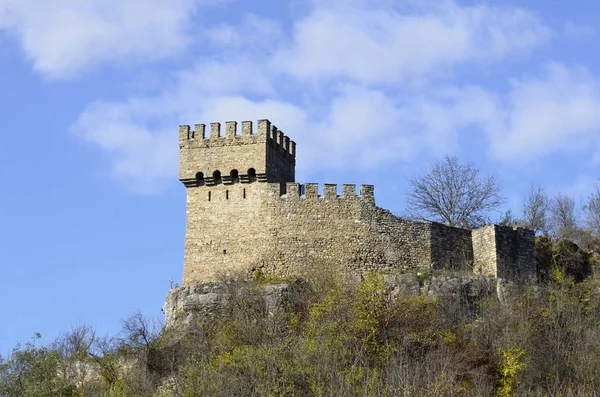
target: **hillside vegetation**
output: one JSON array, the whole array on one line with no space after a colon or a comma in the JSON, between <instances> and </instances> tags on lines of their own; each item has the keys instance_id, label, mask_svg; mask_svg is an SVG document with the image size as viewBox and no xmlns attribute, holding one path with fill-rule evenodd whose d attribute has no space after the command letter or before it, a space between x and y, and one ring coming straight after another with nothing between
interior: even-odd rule
<instances>
[{"instance_id":1,"label":"hillside vegetation","mask_svg":"<svg viewBox=\"0 0 600 397\"><path fill-rule=\"evenodd\" d=\"M293 283L285 302L285 309L269 314L260 291L260 281L228 281L231 297L225 304L223 313L186 329L175 329L160 333L158 327L139 313L123 321L123 331L114 338L98 338L88 326L77 327L45 347L36 340L15 348L11 355L0 362L0 396L20 397L67 396L436 396L501 396L524 395L564 396L593 396L600 387L600 278L581 276L572 264L578 261L591 269L592 257L572 252L572 246L553 243L540 238L538 244L540 267L546 269L543 283L511 287L501 303L496 297L478 302L476 309L467 309L456 300L421 295L393 296L386 291L382 277L374 273L366 274L360 283L351 287L344 285L336 275L323 273Z\"/></svg>"}]
</instances>

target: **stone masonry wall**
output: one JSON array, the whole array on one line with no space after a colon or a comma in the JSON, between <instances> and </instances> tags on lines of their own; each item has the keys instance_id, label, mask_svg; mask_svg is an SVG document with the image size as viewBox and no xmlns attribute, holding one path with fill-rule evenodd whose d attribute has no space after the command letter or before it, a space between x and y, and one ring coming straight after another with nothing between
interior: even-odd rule
<instances>
[{"instance_id":1,"label":"stone masonry wall","mask_svg":"<svg viewBox=\"0 0 600 397\"><path fill-rule=\"evenodd\" d=\"M279 184L252 183L246 184L193 187L188 189L188 220L184 274L184 284L217 280L219 276L241 271L248 272L259 268L266 275L286 277L320 269L342 269L353 274L366 270L385 270L413 268L419 266L430 266L433 262L458 267L466 265L473 255L469 237L470 231L424 222L413 222L395 216L375 204L372 185L362 185L358 194L355 185L343 185L341 193L337 191L337 185L325 185L322 196L318 194L318 184L300 185L296 183Z\"/></svg>"},{"instance_id":2,"label":"stone masonry wall","mask_svg":"<svg viewBox=\"0 0 600 397\"><path fill-rule=\"evenodd\" d=\"M533 231L521 228L514 229L495 225L489 225L472 231L475 257L474 273L501 278L510 281L525 280L534 276L536 272L535 245L535 235Z\"/></svg>"},{"instance_id":3,"label":"stone masonry wall","mask_svg":"<svg viewBox=\"0 0 600 397\"><path fill-rule=\"evenodd\" d=\"M477 274L496 277L497 264L496 247L496 234L494 225L488 225L472 231L472 239L474 255L474 272Z\"/></svg>"},{"instance_id":4,"label":"stone masonry wall","mask_svg":"<svg viewBox=\"0 0 600 397\"><path fill-rule=\"evenodd\" d=\"M461 270L470 270L473 262L473 247L471 230L446 226L435 222L431 224L431 266L436 269Z\"/></svg>"},{"instance_id":5,"label":"stone masonry wall","mask_svg":"<svg viewBox=\"0 0 600 397\"><path fill-rule=\"evenodd\" d=\"M183 284L201 281L216 281L222 275L228 275L260 261L271 236L268 232L265 214L267 212L263 198L266 194L267 184L256 182L244 184L192 187L187 189L187 214Z\"/></svg>"},{"instance_id":6,"label":"stone masonry wall","mask_svg":"<svg viewBox=\"0 0 600 397\"><path fill-rule=\"evenodd\" d=\"M371 214L364 214L371 219L376 230L380 235L380 239L386 247L386 257L389 263L396 264L396 267L411 268L431 265L431 228L429 223L421 222L414 222L394 216L390 211L377 207L373 210L370 210Z\"/></svg>"},{"instance_id":7,"label":"stone masonry wall","mask_svg":"<svg viewBox=\"0 0 600 397\"><path fill-rule=\"evenodd\" d=\"M496 237L497 273L497 277L512 281L521 280L526 280L536 275L535 235L533 231L528 229L518 228L515 230L511 228L494 225Z\"/></svg>"},{"instance_id":8,"label":"stone masonry wall","mask_svg":"<svg viewBox=\"0 0 600 397\"><path fill-rule=\"evenodd\" d=\"M267 217L270 219L269 230L270 237L266 245L263 272L284 277L295 274L300 274L305 271L338 266L342 263L352 264L358 262L379 262L378 251L370 240L368 225L360 221L362 208L369 199L363 196L357 196L356 191L347 191L340 197L326 185L324 195L319 196L317 184L305 184L304 194L300 196L300 185L289 182L283 192L278 185L271 185L272 190L269 201Z\"/></svg>"},{"instance_id":9,"label":"stone masonry wall","mask_svg":"<svg viewBox=\"0 0 600 397\"><path fill-rule=\"evenodd\" d=\"M375 206L372 187L364 184L357 195L355 185L344 185L339 195L337 191L337 185L324 185L323 195L318 195L318 186L314 184L301 185L294 183L287 183L286 192L281 198L278 185L272 185L273 191L269 205L270 233L271 237L265 253L264 273L287 276L321 268L335 268L353 272L365 270L405 267L428 264L430 255L428 246L430 235L427 227L400 219ZM298 194L302 188L305 194Z\"/></svg>"},{"instance_id":10,"label":"stone masonry wall","mask_svg":"<svg viewBox=\"0 0 600 397\"><path fill-rule=\"evenodd\" d=\"M242 127L240 132L236 122L226 122L224 136L220 123L211 123L209 135L204 124L197 124L193 132L188 125L180 125L179 134L180 162L179 179L187 186L193 186L196 181L196 176L200 171L210 186L214 172L219 170L225 182L230 182L230 172L234 170L238 171L241 181L245 182L249 181L249 171L252 167L255 171L257 180L267 182L293 182L295 175L295 143L286 136L267 120L259 120L257 130L253 130L252 122L248 121L242 122Z\"/></svg>"},{"instance_id":11,"label":"stone masonry wall","mask_svg":"<svg viewBox=\"0 0 600 397\"><path fill-rule=\"evenodd\" d=\"M473 271L478 274L513 279L535 273L535 251L533 239L523 230L516 231L492 225L472 231L428 222L415 222L396 217L388 211L376 206L372 186L364 184L357 195L356 185L343 185L341 193L337 191L337 185L325 185L322 196L318 194L318 184L285 184L256 182L231 185L206 186L188 188L188 203L184 275L183 284L218 280L220 276L242 271L247 273L259 269L266 275L287 277L321 269L342 269L350 273L359 273L366 270L382 270L403 269L425 266L455 270L467 270L474 263Z\"/></svg>"}]
</instances>

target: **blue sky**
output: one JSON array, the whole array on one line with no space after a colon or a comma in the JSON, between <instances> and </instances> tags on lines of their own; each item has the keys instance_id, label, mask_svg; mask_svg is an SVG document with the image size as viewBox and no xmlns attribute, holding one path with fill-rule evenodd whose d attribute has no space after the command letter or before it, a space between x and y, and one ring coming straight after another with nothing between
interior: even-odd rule
<instances>
[{"instance_id":1,"label":"blue sky","mask_svg":"<svg viewBox=\"0 0 600 397\"><path fill-rule=\"evenodd\" d=\"M177 180L177 126L183 124L269 119L298 143L297 180L301 182L375 184L377 204L398 213L403 211L407 178L448 153L476 162L484 172L497 173L507 200L506 208L518 213L530 183L542 185L549 193L567 192L581 202L590 194L600 174L600 3L592 0L453 1L342 0L236 1L214 0L0 0L0 221L0 298L5 307L0 326L0 354L39 331L47 342L79 322L92 325L102 334L117 332L121 320L139 308L149 316L158 316L171 279L181 280L185 218L185 189Z\"/></svg>"}]
</instances>

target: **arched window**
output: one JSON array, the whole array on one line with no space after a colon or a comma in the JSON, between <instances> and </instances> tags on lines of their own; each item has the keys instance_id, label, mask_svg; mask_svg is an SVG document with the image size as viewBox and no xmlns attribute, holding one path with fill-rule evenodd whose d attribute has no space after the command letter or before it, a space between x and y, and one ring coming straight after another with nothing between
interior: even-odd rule
<instances>
[{"instance_id":1,"label":"arched window","mask_svg":"<svg viewBox=\"0 0 600 397\"><path fill-rule=\"evenodd\" d=\"M196 186L204 186L205 184L204 175L202 172L198 172L196 175Z\"/></svg>"},{"instance_id":2,"label":"arched window","mask_svg":"<svg viewBox=\"0 0 600 397\"><path fill-rule=\"evenodd\" d=\"M248 176L249 182L253 182L257 180L256 174L256 170L254 168L250 168L249 170L248 168Z\"/></svg>"},{"instance_id":3,"label":"arched window","mask_svg":"<svg viewBox=\"0 0 600 397\"><path fill-rule=\"evenodd\" d=\"M213 176L214 184L221 184L222 182L221 172L217 170L213 172Z\"/></svg>"},{"instance_id":4,"label":"arched window","mask_svg":"<svg viewBox=\"0 0 600 397\"><path fill-rule=\"evenodd\" d=\"M237 170L236 169L232 169L230 173L232 183L234 184L239 183L239 174Z\"/></svg>"}]
</instances>

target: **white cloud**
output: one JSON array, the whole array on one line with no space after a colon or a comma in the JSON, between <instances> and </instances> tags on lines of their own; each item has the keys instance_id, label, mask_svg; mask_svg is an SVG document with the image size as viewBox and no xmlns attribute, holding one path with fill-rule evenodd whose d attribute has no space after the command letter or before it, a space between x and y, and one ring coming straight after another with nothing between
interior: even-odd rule
<instances>
[{"instance_id":1,"label":"white cloud","mask_svg":"<svg viewBox=\"0 0 600 397\"><path fill-rule=\"evenodd\" d=\"M550 35L549 31L534 14L519 8L503 8L487 6L463 7L451 2L443 1L436 5L423 7L423 2L418 3L421 7L397 9L387 3L379 7L371 2L356 1L351 3L339 2L317 2L314 11L294 26L294 39L281 50L274 60L275 67L298 78L317 78L345 77L364 83L407 83L412 79L446 73L455 66L472 62L486 62L495 61L516 53L529 50L543 43Z\"/></svg>"},{"instance_id":2,"label":"white cloud","mask_svg":"<svg viewBox=\"0 0 600 397\"><path fill-rule=\"evenodd\" d=\"M592 141L597 120L591 109L597 104L597 85L593 77L581 70L554 65L535 78L514 80L506 93L475 85L428 82L441 74L451 75L453 67L499 62L510 55L529 50L544 42L550 34L534 14L517 8L463 7L447 2L440 6L398 10L389 2L388 9L372 7L374 2L355 0L351 2L316 2L313 10L296 22L291 36L285 37L277 23L247 14L238 26L220 25L204 33L212 43L221 47L222 52L210 58L197 58L192 66L180 71L176 83L156 97L136 98L121 102L92 104L72 127L77 135L111 153L113 174L136 191L158 190L165 181L175 179L177 167L176 139L177 125L218 121L268 118L298 143L298 165L301 172L315 166L365 168L459 151L459 142L467 130L489 138L491 154L504 161L525 160L557 150L574 139L582 146ZM280 43L274 54L266 50L271 43ZM325 83L314 86L306 83L313 79ZM414 82L422 83L417 91Z\"/></svg>"},{"instance_id":3,"label":"white cloud","mask_svg":"<svg viewBox=\"0 0 600 397\"><path fill-rule=\"evenodd\" d=\"M317 163L338 167L355 168L374 167L395 161L408 162L424 156L437 156L458 151L457 142L461 129L483 120L489 121L488 115L495 115L496 109L488 94L477 88L425 91L415 94L390 95L381 90L349 85L342 88L331 100L330 106L321 116L323 120L316 129L323 132L323 137L315 137L314 143L309 143L311 152L322 157Z\"/></svg>"},{"instance_id":4,"label":"white cloud","mask_svg":"<svg viewBox=\"0 0 600 397\"><path fill-rule=\"evenodd\" d=\"M12 33L21 43L26 55L32 62L35 70L50 78L66 78L80 73L88 68L104 64L120 64L161 59L181 53L188 45L192 39L190 28L191 16L200 3L215 2L215 0L84 0L0 0L0 29L5 29Z\"/></svg>"},{"instance_id":5,"label":"white cloud","mask_svg":"<svg viewBox=\"0 0 600 397\"><path fill-rule=\"evenodd\" d=\"M505 100L506 106L497 110L503 121L487 128L492 144L492 152L501 159L519 162L526 162L538 156L560 151L579 150L587 149L591 146L597 147L600 137L600 81L584 69L554 63L547 66L543 74L531 78L513 79L510 93Z\"/></svg>"},{"instance_id":6,"label":"white cloud","mask_svg":"<svg viewBox=\"0 0 600 397\"><path fill-rule=\"evenodd\" d=\"M122 181L127 188L135 192L152 193L161 189L161 183L171 178L177 165L177 147L173 141L175 134L170 133L171 127L163 127L160 123L173 118L166 112L159 116L155 112L165 108L153 101L132 100L125 104L98 102L91 104L71 127L71 133L81 139L99 146L112 157L112 173L115 178ZM152 125L152 119L161 121Z\"/></svg>"}]
</instances>

